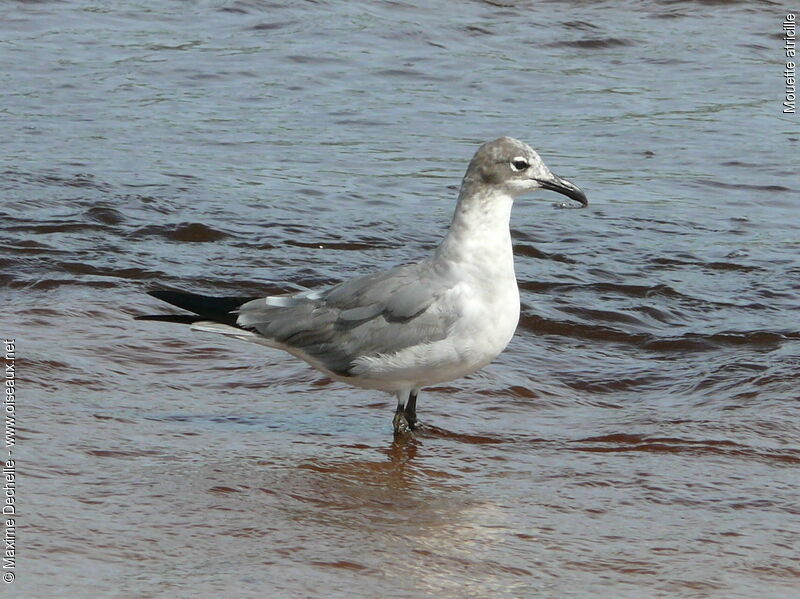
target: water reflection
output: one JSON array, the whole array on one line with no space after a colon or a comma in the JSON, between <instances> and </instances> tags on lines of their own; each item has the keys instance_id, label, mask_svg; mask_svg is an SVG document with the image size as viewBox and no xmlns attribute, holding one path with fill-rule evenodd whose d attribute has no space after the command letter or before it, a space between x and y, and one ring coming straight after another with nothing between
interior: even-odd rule
<instances>
[{"instance_id":1,"label":"water reflection","mask_svg":"<svg viewBox=\"0 0 800 599\"><path fill-rule=\"evenodd\" d=\"M478 596L526 586L530 570L524 554L499 556L497 550L511 524L501 505L470 488L469 477L459 473L457 462L464 457L453 451L452 440L457 436L435 429L420 438L396 438L383 447L360 446L357 451L368 456L351 459L314 459L302 461L284 483L294 501L283 506L293 522L306 526L313 521L334 538L339 548L359 548L316 563L330 568L380 571L389 588L412 590L440 597Z\"/></svg>"}]
</instances>

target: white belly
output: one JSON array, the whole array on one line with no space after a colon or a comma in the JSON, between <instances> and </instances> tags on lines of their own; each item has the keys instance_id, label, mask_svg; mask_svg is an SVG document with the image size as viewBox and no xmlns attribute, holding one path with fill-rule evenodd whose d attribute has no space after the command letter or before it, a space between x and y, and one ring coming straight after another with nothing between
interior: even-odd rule
<instances>
[{"instance_id":1,"label":"white belly","mask_svg":"<svg viewBox=\"0 0 800 599\"><path fill-rule=\"evenodd\" d=\"M423 387L456 379L476 371L488 364L503 351L513 336L519 320L519 296L515 278L491 289L468 289L454 290L450 309L457 309L460 315L446 338L435 342L406 348L396 353L358 358L353 372L356 376L345 379L351 384L364 387L392 391Z\"/></svg>"},{"instance_id":2,"label":"white belly","mask_svg":"<svg viewBox=\"0 0 800 599\"><path fill-rule=\"evenodd\" d=\"M508 344L518 324L520 308L519 295L514 269L512 246L508 226L512 201L510 197L499 196L472 212L466 210L460 215L458 209L449 233L437 252L437 258L446 260L459 282L430 308L457 316L445 338L435 342L409 347L393 353L357 358L351 371L355 376L346 380L354 385L391 391L402 391L453 380L474 372L491 362Z\"/></svg>"}]
</instances>

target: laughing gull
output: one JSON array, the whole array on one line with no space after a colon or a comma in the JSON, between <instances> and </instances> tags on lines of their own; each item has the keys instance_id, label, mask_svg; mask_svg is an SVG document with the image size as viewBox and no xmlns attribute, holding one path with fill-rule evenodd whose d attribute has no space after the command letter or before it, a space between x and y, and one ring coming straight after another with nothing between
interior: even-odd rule
<instances>
[{"instance_id":1,"label":"laughing gull","mask_svg":"<svg viewBox=\"0 0 800 599\"><path fill-rule=\"evenodd\" d=\"M137 319L189 323L194 330L218 333L280 349L301 359L333 379L359 387L396 393L397 405L393 420L394 434L406 434L417 427L416 402L420 388L467 376L490 363L507 346L518 324L520 305L509 226L514 197L540 188L556 191L586 206L589 202L579 187L553 174L530 146L513 138L503 137L483 144L473 156L462 182L455 212L448 232L433 254L422 261L351 279L325 289L264 297L215 297L165 290L149 291L150 295L194 314L138 316Z\"/></svg>"}]
</instances>

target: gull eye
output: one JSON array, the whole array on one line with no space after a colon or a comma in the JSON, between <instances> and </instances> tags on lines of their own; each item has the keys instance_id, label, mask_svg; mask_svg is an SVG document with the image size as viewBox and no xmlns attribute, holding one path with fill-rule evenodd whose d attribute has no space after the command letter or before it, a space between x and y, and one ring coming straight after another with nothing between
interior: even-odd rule
<instances>
[{"instance_id":1,"label":"gull eye","mask_svg":"<svg viewBox=\"0 0 800 599\"><path fill-rule=\"evenodd\" d=\"M530 165L526 159L518 157L512 160L510 164L513 171L518 172L527 169Z\"/></svg>"}]
</instances>

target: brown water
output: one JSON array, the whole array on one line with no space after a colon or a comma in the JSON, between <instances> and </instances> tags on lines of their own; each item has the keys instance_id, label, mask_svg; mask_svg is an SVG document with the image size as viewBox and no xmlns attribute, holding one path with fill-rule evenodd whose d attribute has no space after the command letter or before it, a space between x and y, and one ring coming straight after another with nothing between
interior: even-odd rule
<instances>
[{"instance_id":1,"label":"brown water","mask_svg":"<svg viewBox=\"0 0 800 599\"><path fill-rule=\"evenodd\" d=\"M2 335L17 341L17 581L0 587L14 597L325 597L481 598L800 597L800 415L800 181L797 174L798 118L781 114L784 9L772 2L286 3L257 0L125 3L119 6L80 1L8 3L0 25L3 111L0 281L3 289ZM427 429L409 441L391 440L392 398L330 382L286 354L131 317L160 307L142 291L150 283L227 296L317 286L425 255L445 231L463 170L478 143L502 134L514 135L535 145L554 171L584 187L592 201L588 210L557 210L561 197L543 192L518 201L512 223L524 313L515 339L497 361L475 376L422 392L419 408Z\"/></svg>"}]
</instances>

